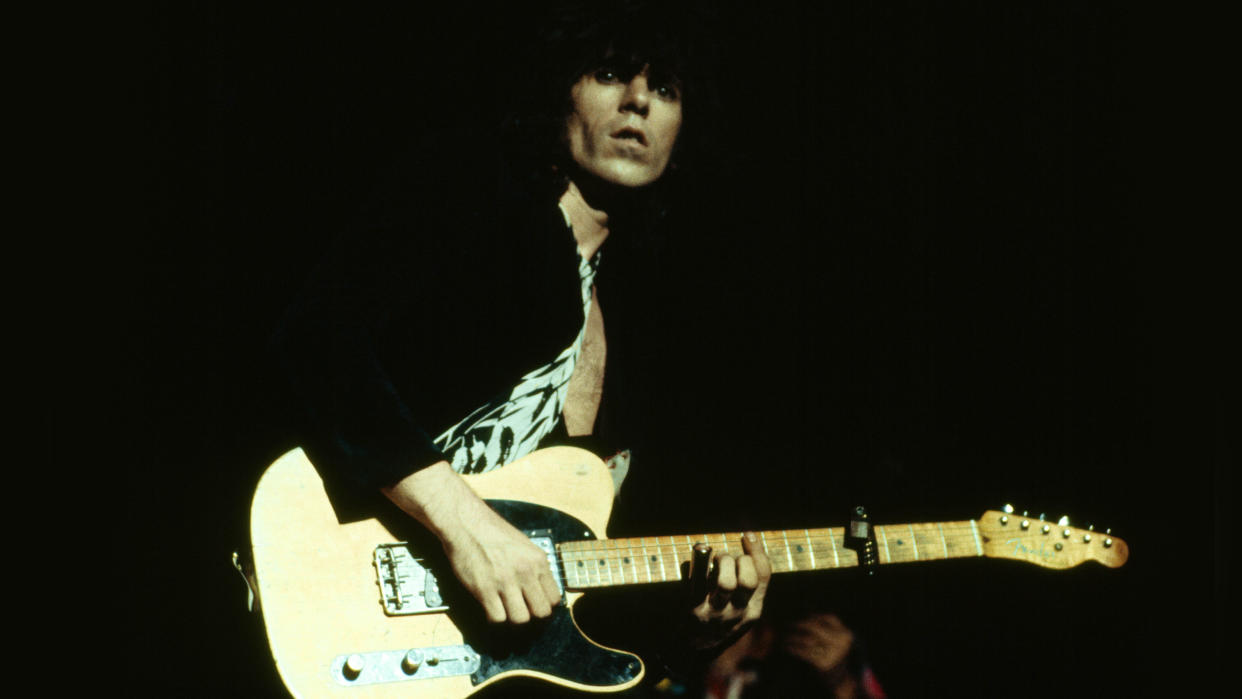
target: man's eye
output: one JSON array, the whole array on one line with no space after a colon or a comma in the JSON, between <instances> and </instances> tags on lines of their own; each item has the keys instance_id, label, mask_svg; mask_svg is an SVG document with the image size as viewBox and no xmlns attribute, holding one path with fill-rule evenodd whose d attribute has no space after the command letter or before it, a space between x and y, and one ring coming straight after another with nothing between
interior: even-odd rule
<instances>
[{"instance_id":1,"label":"man's eye","mask_svg":"<svg viewBox=\"0 0 1242 699\"><path fill-rule=\"evenodd\" d=\"M609 69L600 69L595 72L595 79L603 83L612 83L620 81L620 77L617 72Z\"/></svg>"},{"instance_id":2,"label":"man's eye","mask_svg":"<svg viewBox=\"0 0 1242 699\"><path fill-rule=\"evenodd\" d=\"M665 84L656 86L655 91L659 96L666 99L675 100L679 98L679 94L675 87Z\"/></svg>"}]
</instances>

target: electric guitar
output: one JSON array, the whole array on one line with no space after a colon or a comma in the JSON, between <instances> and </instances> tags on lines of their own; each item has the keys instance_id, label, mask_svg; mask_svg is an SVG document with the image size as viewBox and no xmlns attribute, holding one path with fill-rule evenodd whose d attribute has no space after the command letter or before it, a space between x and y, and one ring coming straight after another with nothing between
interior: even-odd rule
<instances>
[{"instance_id":1,"label":"electric guitar","mask_svg":"<svg viewBox=\"0 0 1242 699\"><path fill-rule=\"evenodd\" d=\"M679 580L695 542L706 542L716 550L740 554L740 533L602 539L613 503L613 482L599 457L571 446L542 449L500 469L465 479L483 499L545 551L563 597L551 618L512 629L485 624L479 604L459 587L434 538L423 542L399 520L370 519L341 524L326 495L321 479L300 448L288 452L267 469L256 488L251 516L254 583L276 667L287 688L297 697L425 697L459 699L506 677L527 676L586 691L604 692L628 689L643 679L644 667L637 655L600 646L579 631L571 610L584 591L595 588ZM759 532L774 573L853 567L861 563L878 565L982 556L1011 559L1063 570L1090 559L1115 568L1128 560L1128 544L1115 536L1000 511L988 511L976 520L870 526L866 547L846 548L846 527Z\"/></svg>"}]
</instances>

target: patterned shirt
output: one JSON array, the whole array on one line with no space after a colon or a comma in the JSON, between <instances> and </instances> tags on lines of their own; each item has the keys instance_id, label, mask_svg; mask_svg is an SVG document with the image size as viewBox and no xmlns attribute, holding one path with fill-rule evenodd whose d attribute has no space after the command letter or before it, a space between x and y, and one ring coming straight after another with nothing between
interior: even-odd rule
<instances>
[{"instance_id":1,"label":"patterned shirt","mask_svg":"<svg viewBox=\"0 0 1242 699\"><path fill-rule=\"evenodd\" d=\"M465 474L484 473L516 460L536 450L541 440L554 430L560 421L568 387L583 346L592 299L592 290L600 258L599 251L588 261L579 256L578 270L583 311L583 325L572 344L563 350L553 361L524 375L508 393L475 409L465 418L435 438L434 442L444 453L455 471Z\"/></svg>"}]
</instances>

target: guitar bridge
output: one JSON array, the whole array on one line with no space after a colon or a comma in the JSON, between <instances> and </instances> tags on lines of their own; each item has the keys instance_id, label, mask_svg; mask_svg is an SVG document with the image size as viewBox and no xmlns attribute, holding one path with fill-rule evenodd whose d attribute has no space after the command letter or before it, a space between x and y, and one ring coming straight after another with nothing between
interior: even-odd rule
<instances>
[{"instance_id":1,"label":"guitar bridge","mask_svg":"<svg viewBox=\"0 0 1242 699\"><path fill-rule=\"evenodd\" d=\"M373 556L381 602L387 615L395 616L442 612L449 608L444 604L436 578L432 571L422 565L421 559L415 558L408 549L406 541L377 545Z\"/></svg>"}]
</instances>

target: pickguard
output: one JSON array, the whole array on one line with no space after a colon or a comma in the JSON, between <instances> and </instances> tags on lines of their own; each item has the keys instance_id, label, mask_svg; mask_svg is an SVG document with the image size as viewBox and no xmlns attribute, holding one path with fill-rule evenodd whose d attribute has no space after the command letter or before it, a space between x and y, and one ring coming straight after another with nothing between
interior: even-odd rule
<instances>
[{"instance_id":1,"label":"pickguard","mask_svg":"<svg viewBox=\"0 0 1242 699\"><path fill-rule=\"evenodd\" d=\"M475 610L479 605L471 598L454 606L450 615L463 634L464 640L482 656L479 668L470 678L476 686L499 674L524 671L544 674L582 685L603 687L619 685L631 681L641 672L641 664L634 655L606 649L588 640L576 626L566 600L556 607L549 619L518 626L499 626L487 623ZM487 500L490 506L521 531L548 530L555 542L595 539L586 525L572 516L551 508L521 501ZM458 595L466 592L454 585Z\"/></svg>"}]
</instances>

